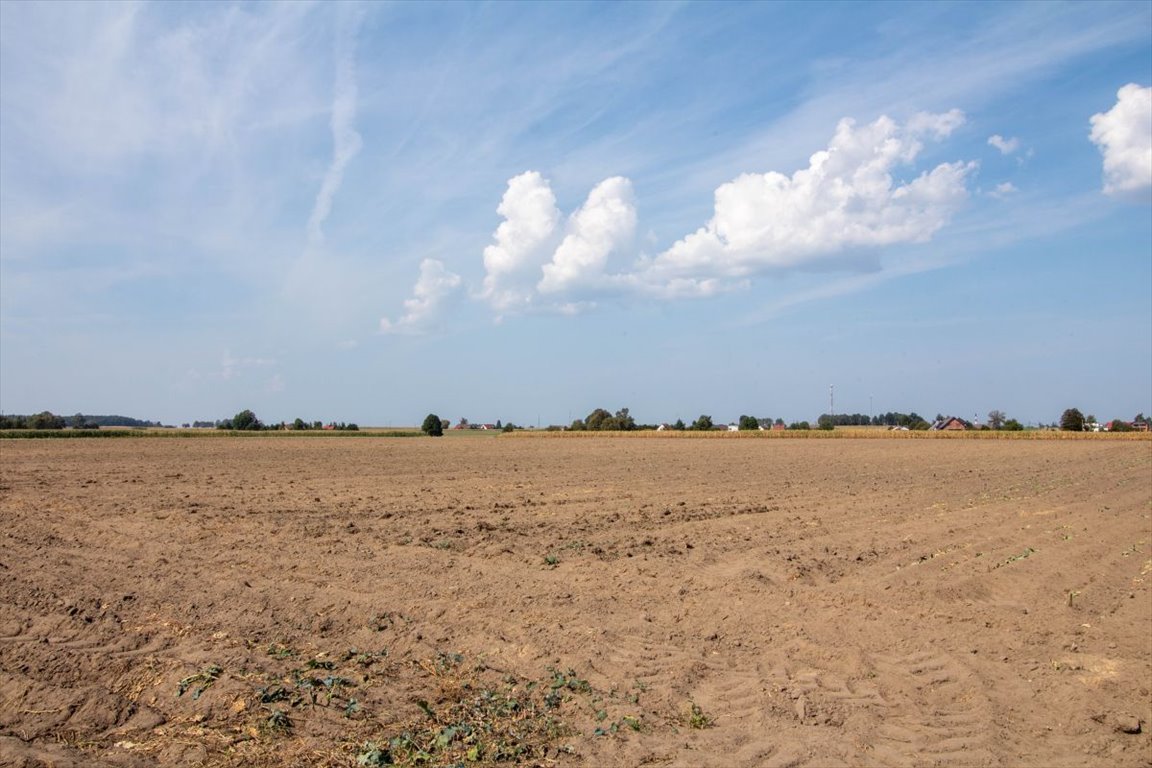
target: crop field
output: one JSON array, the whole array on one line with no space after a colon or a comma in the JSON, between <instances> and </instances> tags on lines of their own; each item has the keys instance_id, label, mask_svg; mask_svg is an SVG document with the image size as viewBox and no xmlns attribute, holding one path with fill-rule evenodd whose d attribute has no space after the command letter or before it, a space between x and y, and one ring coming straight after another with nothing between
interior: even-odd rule
<instances>
[{"instance_id":1,"label":"crop field","mask_svg":"<svg viewBox=\"0 0 1152 768\"><path fill-rule=\"evenodd\" d=\"M880 439L838 433L839 439L635 439L504 435L487 439L256 436L231 439L0 440L0 766L365 766L394 765L685 766L1151 766L1152 750L1152 441L1146 439Z\"/></svg>"}]
</instances>

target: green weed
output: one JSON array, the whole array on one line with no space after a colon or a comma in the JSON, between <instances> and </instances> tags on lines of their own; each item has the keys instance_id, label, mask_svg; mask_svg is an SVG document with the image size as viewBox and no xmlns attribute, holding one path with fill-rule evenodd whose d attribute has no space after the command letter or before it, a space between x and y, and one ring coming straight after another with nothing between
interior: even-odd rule
<instances>
[{"instance_id":1,"label":"green weed","mask_svg":"<svg viewBox=\"0 0 1152 768\"><path fill-rule=\"evenodd\" d=\"M1018 554L1010 557L1006 560L994 567L1000 567L1005 566L1029 557L1037 551L1029 546L1025 550Z\"/></svg>"},{"instance_id":2,"label":"green weed","mask_svg":"<svg viewBox=\"0 0 1152 768\"><path fill-rule=\"evenodd\" d=\"M686 721L689 727L695 729L703 729L711 727L714 723L713 719L703 711L699 705L690 701L688 715Z\"/></svg>"},{"instance_id":3,"label":"green weed","mask_svg":"<svg viewBox=\"0 0 1152 768\"><path fill-rule=\"evenodd\" d=\"M269 715L261 724L261 731L268 735L283 734L290 732L293 727L293 722L287 713L280 709L272 708Z\"/></svg>"},{"instance_id":4,"label":"green weed","mask_svg":"<svg viewBox=\"0 0 1152 768\"><path fill-rule=\"evenodd\" d=\"M191 687L196 686L191 697L194 699L198 699L202 693L210 687L219 678L223 671L218 665L211 665L200 672L182 679L178 684L178 696L183 696L186 691Z\"/></svg>"},{"instance_id":5,"label":"green weed","mask_svg":"<svg viewBox=\"0 0 1152 768\"><path fill-rule=\"evenodd\" d=\"M559 751L573 751L555 742L575 732L560 719L566 700L576 695L590 696L593 688L572 670L554 670L542 681L527 681L508 673L500 674L483 664L466 664L461 654L441 653L434 658L416 663L435 685L428 698L414 701L420 715L382 738L364 744L357 758L358 765L439 766L461 766L478 763L539 764Z\"/></svg>"},{"instance_id":6,"label":"green weed","mask_svg":"<svg viewBox=\"0 0 1152 768\"><path fill-rule=\"evenodd\" d=\"M277 643L267 645L266 652L268 656L278 659L286 659L298 655L295 650L285 645Z\"/></svg>"}]
</instances>

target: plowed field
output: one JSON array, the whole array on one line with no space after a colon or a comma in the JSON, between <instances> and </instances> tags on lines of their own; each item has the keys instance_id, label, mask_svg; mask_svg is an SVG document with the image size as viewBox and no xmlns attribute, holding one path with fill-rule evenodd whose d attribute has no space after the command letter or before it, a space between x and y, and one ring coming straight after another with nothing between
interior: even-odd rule
<instances>
[{"instance_id":1,"label":"plowed field","mask_svg":"<svg viewBox=\"0 0 1152 768\"><path fill-rule=\"evenodd\" d=\"M0 449L0 764L22 766L489 764L623 766L1152 766L1152 443L1106 441L332 438L259 437L206 439L4 440Z\"/></svg>"}]
</instances>

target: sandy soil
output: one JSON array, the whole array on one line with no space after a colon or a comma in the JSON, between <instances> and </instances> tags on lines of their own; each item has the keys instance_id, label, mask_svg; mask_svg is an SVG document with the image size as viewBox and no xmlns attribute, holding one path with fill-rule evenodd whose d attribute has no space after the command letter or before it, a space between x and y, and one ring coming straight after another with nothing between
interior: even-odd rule
<instances>
[{"instance_id":1,"label":"sandy soil","mask_svg":"<svg viewBox=\"0 0 1152 768\"><path fill-rule=\"evenodd\" d=\"M523 751L478 747L463 761L606 766L1152 766L1152 443L1098 441L277 438L0 441L0 764L21 766L352 765L404 758L421 731L440 735L446 748L428 758L433 765L482 730L481 716L458 709L481 695L519 725ZM449 719L472 716L471 727L448 729Z\"/></svg>"}]
</instances>

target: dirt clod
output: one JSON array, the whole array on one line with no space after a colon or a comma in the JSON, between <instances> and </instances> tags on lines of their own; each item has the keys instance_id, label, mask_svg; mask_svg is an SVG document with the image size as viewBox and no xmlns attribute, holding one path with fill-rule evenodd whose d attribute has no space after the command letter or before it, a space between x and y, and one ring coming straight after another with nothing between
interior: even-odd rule
<instances>
[{"instance_id":1,"label":"dirt clod","mask_svg":"<svg viewBox=\"0 0 1152 768\"><path fill-rule=\"evenodd\" d=\"M1125 714L1121 714L1114 717L1114 727L1117 732L1128 734L1140 734L1142 729L1140 720L1136 716Z\"/></svg>"}]
</instances>

